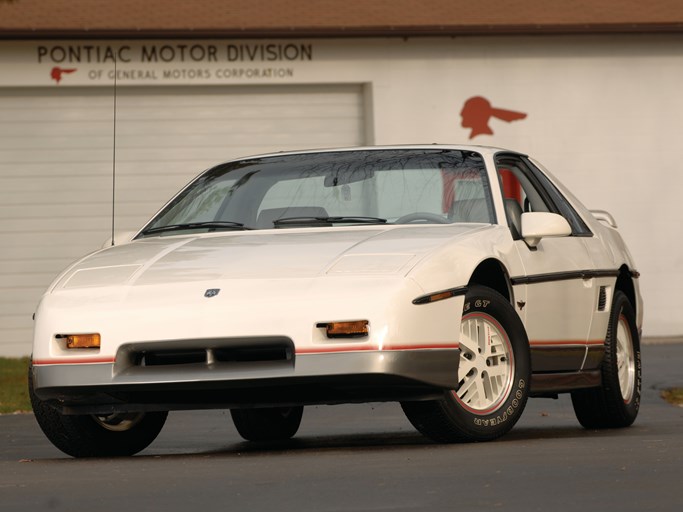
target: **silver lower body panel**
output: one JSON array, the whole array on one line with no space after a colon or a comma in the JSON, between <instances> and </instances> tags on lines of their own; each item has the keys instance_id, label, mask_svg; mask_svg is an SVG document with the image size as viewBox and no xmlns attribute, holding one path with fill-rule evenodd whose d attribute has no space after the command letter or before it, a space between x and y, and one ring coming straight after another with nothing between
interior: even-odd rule
<instances>
[{"instance_id":1,"label":"silver lower body panel","mask_svg":"<svg viewBox=\"0 0 683 512\"><path fill-rule=\"evenodd\" d=\"M33 367L36 396L67 414L96 413L100 414L123 411L136 411L280 406L433 399L442 395L445 390L457 388L460 351L456 349L429 349L424 350L368 351L333 353L300 354L281 361L214 361L198 363L145 365L112 363L46 364Z\"/></svg>"}]
</instances>

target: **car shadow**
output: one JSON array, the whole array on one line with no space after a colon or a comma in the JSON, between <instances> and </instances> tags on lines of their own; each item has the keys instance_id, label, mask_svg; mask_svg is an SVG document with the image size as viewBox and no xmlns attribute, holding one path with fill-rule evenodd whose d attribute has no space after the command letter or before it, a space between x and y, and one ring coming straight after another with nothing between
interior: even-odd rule
<instances>
[{"instance_id":1,"label":"car shadow","mask_svg":"<svg viewBox=\"0 0 683 512\"><path fill-rule=\"evenodd\" d=\"M208 450L185 451L177 445L178 451L173 453L167 448L153 446L136 456L116 458L111 457L79 459L61 458L31 459L31 461L51 462L99 460L133 460L138 461L158 459L170 460L177 459L191 459L211 457L226 458L299 453L352 452L357 450L376 453L380 452L421 449L440 449L457 450L478 445L509 445L515 443L544 440L613 437L640 430L637 426L625 429L588 430L579 426L545 427L518 427L501 438L489 442L441 444L430 440L417 432L387 432L316 436L312 435L298 437L284 441L259 443L243 441Z\"/></svg>"},{"instance_id":2,"label":"car shadow","mask_svg":"<svg viewBox=\"0 0 683 512\"><path fill-rule=\"evenodd\" d=\"M461 447L473 446L480 443L465 443L441 444L428 439L417 432L395 432L310 436L303 436L284 441L258 443L243 441L220 448L187 454L172 454L156 455L142 454L137 457L197 457L216 456L220 457L260 455L299 452L353 451L358 450L377 452L421 448L440 448L457 449ZM577 427L521 427L496 440L480 444L506 444L539 440L612 437L630 429L602 430L587 430L577 425Z\"/></svg>"}]
</instances>

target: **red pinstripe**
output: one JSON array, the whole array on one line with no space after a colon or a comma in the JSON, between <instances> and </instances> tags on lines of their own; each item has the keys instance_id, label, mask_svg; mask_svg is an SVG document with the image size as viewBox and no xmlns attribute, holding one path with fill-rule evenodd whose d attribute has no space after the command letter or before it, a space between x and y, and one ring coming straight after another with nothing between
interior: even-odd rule
<instances>
[{"instance_id":1,"label":"red pinstripe","mask_svg":"<svg viewBox=\"0 0 683 512\"><path fill-rule=\"evenodd\" d=\"M558 340L554 341L550 340L534 340L529 342L530 346L578 346L595 346L604 345L604 340Z\"/></svg>"},{"instance_id":2,"label":"red pinstripe","mask_svg":"<svg viewBox=\"0 0 683 512\"><path fill-rule=\"evenodd\" d=\"M296 354L298 355L347 352L368 351L384 351L388 352L395 351L420 350L447 349L459 349L460 347L458 343L452 344L441 344L419 345L395 346L385 346L380 350L375 346L365 345L367 346L347 347L321 347L302 349L297 349Z\"/></svg>"},{"instance_id":3,"label":"red pinstripe","mask_svg":"<svg viewBox=\"0 0 683 512\"><path fill-rule=\"evenodd\" d=\"M116 361L114 357L87 358L85 357L68 357L70 358L50 359L40 359L32 361L33 366L66 364L86 364L90 363L95 364L101 364L108 363L112 364Z\"/></svg>"},{"instance_id":4,"label":"red pinstripe","mask_svg":"<svg viewBox=\"0 0 683 512\"><path fill-rule=\"evenodd\" d=\"M68 364L112 364L116 361L114 357L91 358L79 357L72 358L46 359L33 360L33 366ZM335 353L366 351L379 351L376 346L364 345L365 346L345 347L325 347L305 349L300 349L296 351L296 355ZM395 351L418 350L449 349L459 349L459 344L453 344L410 345L406 346L391 346L385 347L380 351Z\"/></svg>"}]
</instances>

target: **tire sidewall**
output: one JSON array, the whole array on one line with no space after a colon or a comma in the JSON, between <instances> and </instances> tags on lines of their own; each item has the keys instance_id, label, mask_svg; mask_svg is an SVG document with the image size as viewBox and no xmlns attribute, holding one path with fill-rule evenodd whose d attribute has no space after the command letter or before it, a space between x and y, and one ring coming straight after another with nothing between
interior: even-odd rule
<instances>
[{"instance_id":1,"label":"tire sidewall","mask_svg":"<svg viewBox=\"0 0 683 512\"><path fill-rule=\"evenodd\" d=\"M301 423L304 406L293 406L291 407L283 407L252 409L231 409L231 415L235 426L238 432L245 440L257 442L280 441L286 440L294 436L298 430Z\"/></svg>"},{"instance_id":2,"label":"tire sidewall","mask_svg":"<svg viewBox=\"0 0 683 512\"><path fill-rule=\"evenodd\" d=\"M617 414L631 424L638 415L641 400L642 368L640 345L640 339L635 319L635 314L629 300L623 293L618 291L615 297L610 319L610 325L607 340L609 355L606 360L602 373L604 391L609 397L610 402L615 405ZM624 400L619 380L617 354L617 348L618 342L617 338L618 326L622 319L628 330L632 346L634 362L634 388L628 401Z\"/></svg>"},{"instance_id":3,"label":"tire sidewall","mask_svg":"<svg viewBox=\"0 0 683 512\"><path fill-rule=\"evenodd\" d=\"M522 414L529 394L530 360L528 339L521 320L513 308L503 296L493 290L479 286L474 286L467 293L463 309L463 321L471 315L482 316L499 330L510 348L512 377L506 395L495 404L493 408L484 412L474 410L465 406L457 396L455 390L446 392L444 399L446 411L449 417L465 435L469 436L474 440L485 440L499 437L511 429ZM465 376L459 375L461 380Z\"/></svg>"},{"instance_id":4,"label":"tire sidewall","mask_svg":"<svg viewBox=\"0 0 683 512\"><path fill-rule=\"evenodd\" d=\"M53 445L68 455L75 457L107 457L130 456L141 451L151 444L161 431L168 415L168 411L148 412L128 430L120 431L113 431L105 428L91 415L64 415L37 397L33 387L33 370L30 364L28 371L28 382L29 394L36 421L43 432Z\"/></svg>"}]
</instances>

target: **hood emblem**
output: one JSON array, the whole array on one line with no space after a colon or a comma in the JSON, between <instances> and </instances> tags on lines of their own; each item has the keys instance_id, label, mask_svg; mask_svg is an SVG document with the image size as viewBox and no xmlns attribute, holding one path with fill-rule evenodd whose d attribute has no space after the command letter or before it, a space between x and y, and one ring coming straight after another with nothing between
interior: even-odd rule
<instances>
[{"instance_id":1,"label":"hood emblem","mask_svg":"<svg viewBox=\"0 0 683 512\"><path fill-rule=\"evenodd\" d=\"M220 289L207 289L204 294L204 297L209 298L210 298L214 297L218 295L220 291Z\"/></svg>"}]
</instances>

